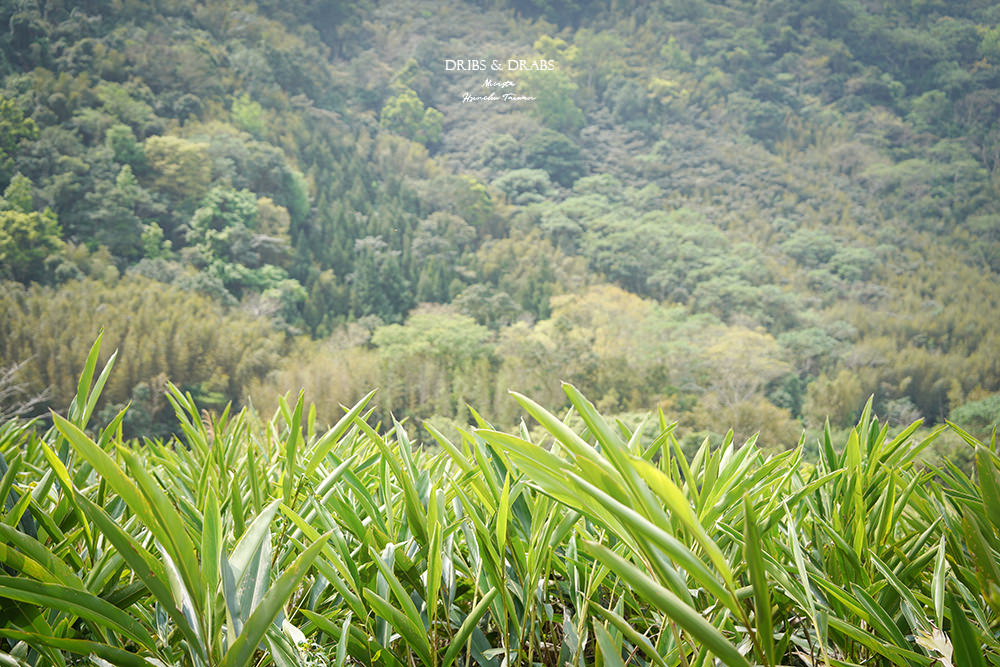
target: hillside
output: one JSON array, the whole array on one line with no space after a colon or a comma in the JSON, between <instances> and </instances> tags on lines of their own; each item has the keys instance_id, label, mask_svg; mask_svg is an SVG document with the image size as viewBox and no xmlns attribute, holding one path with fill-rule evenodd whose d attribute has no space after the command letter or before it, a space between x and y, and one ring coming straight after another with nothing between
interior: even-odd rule
<instances>
[{"instance_id":1,"label":"hillside","mask_svg":"<svg viewBox=\"0 0 1000 667\"><path fill-rule=\"evenodd\" d=\"M0 366L21 363L7 410L48 388L46 402L62 410L76 392L76 375L98 330L123 359L105 391L100 415L106 422L129 400L128 433L162 435L172 427L163 388L172 380L213 411L232 401L272 410L272 396L304 387L327 422L377 386L378 415L467 421L466 402L507 426L523 414L505 392L514 388L553 408L568 406L559 381L571 381L610 415L662 409L690 432L760 434L763 445L791 446L804 428L853 425L870 393L877 413L897 425L921 417L933 425L957 413L983 434L1000 413L1000 280L1000 8L989 2L828 2L668 0L657 2L315 2L114 2L2 2L0 13L0 188ZM462 101L465 95L488 95L487 77L529 102Z\"/></svg>"}]
</instances>

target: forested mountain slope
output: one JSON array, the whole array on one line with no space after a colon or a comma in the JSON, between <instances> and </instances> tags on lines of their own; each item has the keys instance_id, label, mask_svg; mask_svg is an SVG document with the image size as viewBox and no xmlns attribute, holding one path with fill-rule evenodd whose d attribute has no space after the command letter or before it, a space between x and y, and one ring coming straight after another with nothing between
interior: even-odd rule
<instances>
[{"instance_id":1,"label":"forested mountain slope","mask_svg":"<svg viewBox=\"0 0 1000 667\"><path fill-rule=\"evenodd\" d=\"M168 378L190 390L208 408L255 399L264 408L275 393L306 386L326 420L376 386L384 414L464 419L466 401L506 424L517 418L508 387L559 405L559 380L572 381L610 413L661 408L690 428L762 433L765 444L791 444L805 425L849 425L872 392L878 413L900 422L922 416L934 423L960 409L984 427L997 418L1000 386L1000 198L1000 9L992 2L729 1L436 3L270 2L25 2L2 2L0 121L0 267L0 362L20 363L25 396L51 386L51 402L61 406L75 393L75 375L98 328L105 327L105 349L121 348L123 362L108 388L106 414L132 399L127 428L156 434L169 407L161 397ZM533 101L465 103L491 77ZM503 71L456 70L454 60L504 64ZM552 68L509 71L509 59L553 63Z\"/></svg>"}]
</instances>

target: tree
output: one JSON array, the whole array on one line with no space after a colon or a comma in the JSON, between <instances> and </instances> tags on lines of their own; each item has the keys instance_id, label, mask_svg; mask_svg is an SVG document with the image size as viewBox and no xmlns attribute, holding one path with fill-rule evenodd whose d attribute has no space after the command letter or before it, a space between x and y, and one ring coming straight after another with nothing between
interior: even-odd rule
<instances>
[{"instance_id":1,"label":"tree","mask_svg":"<svg viewBox=\"0 0 1000 667\"><path fill-rule=\"evenodd\" d=\"M259 103L252 99L245 93L233 99L231 116L235 125L257 138L261 138L265 134L266 124L263 115L263 109Z\"/></svg>"},{"instance_id":2,"label":"tree","mask_svg":"<svg viewBox=\"0 0 1000 667\"><path fill-rule=\"evenodd\" d=\"M441 137L443 118L442 114L434 108L427 108L417 95L412 89L406 88L388 100L382 108L380 123L382 127L390 131L427 146L434 146L440 141Z\"/></svg>"},{"instance_id":3,"label":"tree","mask_svg":"<svg viewBox=\"0 0 1000 667\"><path fill-rule=\"evenodd\" d=\"M18 173L4 191L4 197L0 202L0 276L26 283L46 280L45 261L62 248L61 231L55 214L48 208L41 212L32 210L31 181Z\"/></svg>"},{"instance_id":4,"label":"tree","mask_svg":"<svg viewBox=\"0 0 1000 667\"><path fill-rule=\"evenodd\" d=\"M803 411L810 424L815 427L822 426L823 420L828 418L834 427L847 427L855 422L866 398L860 378L854 373L846 369L841 369L832 377L822 373L815 381L808 385Z\"/></svg>"},{"instance_id":5,"label":"tree","mask_svg":"<svg viewBox=\"0 0 1000 667\"><path fill-rule=\"evenodd\" d=\"M97 332L104 330L101 366L112 349L122 351L103 393L102 405L109 403L122 405L133 396L134 389L139 383L156 384L155 378L162 373L175 384L200 393L221 392L222 403L243 397L252 379L264 376L275 364L284 337L267 322L236 309L226 309L213 299L173 286L132 275L127 279L104 283L92 279L68 282L57 289L36 285L0 290L0 352L5 364L14 359L28 359L20 378L32 391L51 386L53 404L67 406L76 393L77 376Z\"/></svg>"},{"instance_id":6,"label":"tree","mask_svg":"<svg viewBox=\"0 0 1000 667\"><path fill-rule=\"evenodd\" d=\"M705 350L705 357L711 369L707 382L709 391L718 395L721 405L735 405L761 393L767 384L787 373L791 368L781 358L780 348L776 340L768 334L739 327L730 327L714 343Z\"/></svg>"},{"instance_id":7,"label":"tree","mask_svg":"<svg viewBox=\"0 0 1000 667\"><path fill-rule=\"evenodd\" d=\"M584 165L578 145L561 133L549 129L545 129L529 138L525 143L523 149L525 163L529 168L545 170L553 181L564 187L570 187L576 179L584 173Z\"/></svg>"},{"instance_id":8,"label":"tree","mask_svg":"<svg viewBox=\"0 0 1000 667\"><path fill-rule=\"evenodd\" d=\"M808 268L813 268L826 264L837 251L838 244L832 236L824 231L805 229L798 229L780 244L782 250L802 265Z\"/></svg>"},{"instance_id":9,"label":"tree","mask_svg":"<svg viewBox=\"0 0 1000 667\"><path fill-rule=\"evenodd\" d=\"M480 283L475 283L466 288L452 300L452 304L460 313L473 317L477 323L494 330L511 325L522 311L506 291L494 289L487 285Z\"/></svg>"},{"instance_id":10,"label":"tree","mask_svg":"<svg viewBox=\"0 0 1000 667\"><path fill-rule=\"evenodd\" d=\"M123 124L117 124L108 129L105 136L105 143L111 150L116 161L129 166L133 169L143 169L146 165L146 158L143 145L139 143L132 128Z\"/></svg>"},{"instance_id":11,"label":"tree","mask_svg":"<svg viewBox=\"0 0 1000 667\"><path fill-rule=\"evenodd\" d=\"M981 399L967 402L953 409L950 415L950 420L963 428L980 435L985 436L1000 423L1000 394L994 394Z\"/></svg>"},{"instance_id":12,"label":"tree","mask_svg":"<svg viewBox=\"0 0 1000 667\"><path fill-rule=\"evenodd\" d=\"M483 165L495 173L526 166L522 155L522 146L511 134L501 133L492 137L482 145L479 154L479 158Z\"/></svg>"},{"instance_id":13,"label":"tree","mask_svg":"<svg viewBox=\"0 0 1000 667\"><path fill-rule=\"evenodd\" d=\"M785 352L787 360L791 362L801 377L813 377L826 368L834 358L840 346L839 341L822 328L816 327L809 327L787 332L780 335L777 340Z\"/></svg>"},{"instance_id":14,"label":"tree","mask_svg":"<svg viewBox=\"0 0 1000 667\"><path fill-rule=\"evenodd\" d=\"M540 169L519 169L509 171L493 181L492 186L505 194L511 203L522 205L540 202L551 194L551 182L547 172Z\"/></svg>"},{"instance_id":15,"label":"tree","mask_svg":"<svg viewBox=\"0 0 1000 667\"><path fill-rule=\"evenodd\" d=\"M233 296L249 299L244 306L263 316L279 316L289 323L296 319L298 308L306 299L306 292L298 281L290 278L285 269L271 262L284 257L288 249L286 239L259 233L261 203L252 192L216 186L207 193L188 224L187 241L197 252L199 260L208 272L217 277ZM268 218L269 228L280 227L282 221L279 209L271 202L265 202L263 208Z\"/></svg>"},{"instance_id":16,"label":"tree","mask_svg":"<svg viewBox=\"0 0 1000 667\"><path fill-rule=\"evenodd\" d=\"M217 185L207 193L189 223L186 238L188 244L197 247L206 258L255 266L259 264L259 257L254 251L251 232L257 228L258 205L256 196L248 190L235 191Z\"/></svg>"},{"instance_id":17,"label":"tree","mask_svg":"<svg viewBox=\"0 0 1000 667\"><path fill-rule=\"evenodd\" d=\"M121 168L113 184L105 181L99 183L95 192L87 194L87 199L91 206L89 213L90 225L88 243L106 246L114 256L130 261L138 260L143 254L143 234L147 226L140 214L142 208L151 209L150 195L137 181L129 165L125 164ZM162 242L162 229L160 229L160 237Z\"/></svg>"},{"instance_id":18,"label":"tree","mask_svg":"<svg viewBox=\"0 0 1000 667\"><path fill-rule=\"evenodd\" d=\"M979 49L981 55L995 65L1000 65L1000 23L984 33L982 39Z\"/></svg>"},{"instance_id":19,"label":"tree","mask_svg":"<svg viewBox=\"0 0 1000 667\"><path fill-rule=\"evenodd\" d=\"M0 96L0 187L6 187L14 173L14 160L22 141L34 141L38 136L38 129L34 121L30 118L26 118L17 104L13 100Z\"/></svg>"},{"instance_id":20,"label":"tree","mask_svg":"<svg viewBox=\"0 0 1000 667\"><path fill-rule=\"evenodd\" d=\"M536 98L531 107L531 111L545 126L562 133L575 133L584 124L585 116L573 98L579 88L562 70L551 71L528 71L521 74L521 81L526 95Z\"/></svg>"},{"instance_id":21,"label":"tree","mask_svg":"<svg viewBox=\"0 0 1000 667\"><path fill-rule=\"evenodd\" d=\"M20 361L0 368L0 421L6 423L13 419L21 417L30 417L49 400L51 393L48 388L41 391L34 391L21 379L21 373L29 361Z\"/></svg>"},{"instance_id":22,"label":"tree","mask_svg":"<svg viewBox=\"0 0 1000 667\"><path fill-rule=\"evenodd\" d=\"M584 259L577 257L569 256L559 251L535 230L526 233L514 232L508 238L494 239L482 244L476 254L480 280L491 284L510 295L523 310L539 318L547 317L549 313L549 299L553 293L578 290L588 282Z\"/></svg>"},{"instance_id":23,"label":"tree","mask_svg":"<svg viewBox=\"0 0 1000 667\"><path fill-rule=\"evenodd\" d=\"M181 205L189 210L193 209L209 187L212 173L212 164L209 156L207 143L194 142L171 135L159 135L148 138L145 144L145 151L153 177L153 185L158 189L166 192L178 199Z\"/></svg>"},{"instance_id":24,"label":"tree","mask_svg":"<svg viewBox=\"0 0 1000 667\"><path fill-rule=\"evenodd\" d=\"M464 412L464 404L485 393L488 383L487 376L471 384L462 376L468 374L483 375L482 362L487 364L491 350L489 330L475 322L468 316L457 314L445 307L436 306L432 308L422 308L410 316L403 325L393 324L377 328L372 334L371 342L378 350L384 373L382 381L385 395L381 397L383 404L390 406L404 405L409 413L425 416L436 414L454 417Z\"/></svg>"},{"instance_id":25,"label":"tree","mask_svg":"<svg viewBox=\"0 0 1000 667\"><path fill-rule=\"evenodd\" d=\"M399 322L412 304L412 296L409 283L404 277L399 260L400 251L390 250L388 245L382 238L369 236L357 240L354 245L356 256L354 270L348 277L351 287L350 297L351 309L355 317L375 315L388 322Z\"/></svg>"},{"instance_id":26,"label":"tree","mask_svg":"<svg viewBox=\"0 0 1000 667\"><path fill-rule=\"evenodd\" d=\"M734 404L721 403L717 394L708 394L700 400L692 416L694 423L700 428L718 433L727 428L731 428L734 433L734 442L740 444L755 433L759 433L758 443L766 447L788 449L796 446L802 427L791 415L787 408L776 406L761 395L753 395Z\"/></svg>"}]
</instances>

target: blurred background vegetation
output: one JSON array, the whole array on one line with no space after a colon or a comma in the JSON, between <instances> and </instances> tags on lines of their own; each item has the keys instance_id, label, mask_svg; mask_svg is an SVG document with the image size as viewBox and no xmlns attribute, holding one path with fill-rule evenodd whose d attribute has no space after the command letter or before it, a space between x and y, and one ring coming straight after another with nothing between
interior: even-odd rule
<instances>
[{"instance_id":1,"label":"blurred background vegetation","mask_svg":"<svg viewBox=\"0 0 1000 667\"><path fill-rule=\"evenodd\" d=\"M735 429L738 441L759 429L764 446L788 447L829 418L834 431L853 425L871 393L877 413L895 424L954 418L985 436L1000 413L1000 6L985 0L823 1L745 0L401 2L162 0L0 1L0 398L4 415L67 406L90 344L103 327L105 352L122 351L99 412L105 422L131 400L124 427L130 435L164 435L172 426L163 388L174 381L210 410L233 402L273 411L275 396L304 386L325 421L378 386L378 415L466 422L469 403L500 425L514 425L522 413L506 392L514 388L553 408L567 404L559 381L573 382L610 415L662 409L693 437ZM445 58L553 58L557 71L508 74L533 105L461 105L481 77L445 71Z\"/></svg>"}]
</instances>

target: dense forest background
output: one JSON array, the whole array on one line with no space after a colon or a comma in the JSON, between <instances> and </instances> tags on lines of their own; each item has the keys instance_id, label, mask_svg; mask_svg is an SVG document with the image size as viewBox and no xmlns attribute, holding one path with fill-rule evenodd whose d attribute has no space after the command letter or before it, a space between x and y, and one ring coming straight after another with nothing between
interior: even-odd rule
<instances>
[{"instance_id":1,"label":"dense forest background","mask_svg":"<svg viewBox=\"0 0 1000 667\"><path fill-rule=\"evenodd\" d=\"M164 435L170 411L163 389L172 380L210 410L232 401L270 411L277 395L303 387L324 421L377 386L380 416L466 421L468 403L500 426L516 423L519 408L505 393L512 387L553 408L566 403L558 382L571 381L607 412L629 417L659 407L691 434L760 431L765 446L794 445L804 429L852 425L869 394L890 422L957 420L983 432L1000 416L1000 7L989 0L746 0L403 2L174 0L0 1L0 366L0 411L68 405L87 351L102 327L105 350L119 349L119 360L105 392L104 420L131 401L125 427L132 435ZM532 104L462 104L463 93L477 94L483 75L446 69L445 59L554 60L555 71L502 72Z\"/></svg>"}]
</instances>

